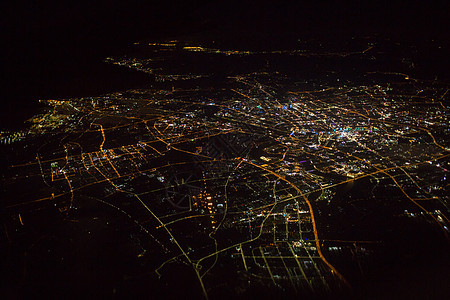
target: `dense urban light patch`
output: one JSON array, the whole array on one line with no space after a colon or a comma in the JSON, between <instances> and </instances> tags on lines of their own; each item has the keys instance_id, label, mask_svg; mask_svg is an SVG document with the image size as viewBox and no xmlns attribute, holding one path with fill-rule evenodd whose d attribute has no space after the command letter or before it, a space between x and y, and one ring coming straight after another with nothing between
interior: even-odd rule
<instances>
[{"instance_id":1,"label":"dense urban light patch","mask_svg":"<svg viewBox=\"0 0 450 300\"><path fill-rule=\"evenodd\" d=\"M152 280L170 285L173 269L186 267L199 296L217 296L225 290L232 295L244 295L253 288L265 287L298 295L320 296L347 292L357 279L373 269L372 258L380 256L387 247L385 225L380 220L407 222L411 219L425 228L438 231L441 239L448 239L448 182L449 152L448 109L444 102L449 88L443 83L416 79L399 72L370 71L364 74L364 82L333 77L311 80L296 78L296 73L274 70L269 63L280 59L312 58L343 60L348 59L374 59L377 48L371 43L352 51L312 51L307 49L267 51L222 49L171 40L160 43L135 43L141 55L109 58L105 61L153 74L157 80L152 86L94 97L42 100L47 106L44 112L31 119L29 130L2 133L0 141L10 151L24 152L9 167L4 182L6 189L6 208L13 219L3 228L7 237L30 223L34 215L56 208L64 226L82 223L94 231L106 228L126 234L133 263ZM257 59L263 63L243 67L248 59ZM177 65L180 56L186 66ZM223 68L211 71L210 65Z\"/></svg>"}]
</instances>

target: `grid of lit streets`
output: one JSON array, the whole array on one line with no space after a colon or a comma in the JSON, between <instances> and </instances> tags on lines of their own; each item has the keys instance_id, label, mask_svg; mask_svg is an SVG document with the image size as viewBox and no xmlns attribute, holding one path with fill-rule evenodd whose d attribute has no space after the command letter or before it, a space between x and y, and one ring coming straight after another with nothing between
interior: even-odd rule
<instances>
[{"instance_id":1,"label":"grid of lit streets","mask_svg":"<svg viewBox=\"0 0 450 300\"><path fill-rule=\"evenodd\" d=\"M214 87L194 83L190 86L132 90L103 96L75 99L43 100L49 107L45 113L34 117L30 131L2 137L2 144L23 143L25 149L34 142L37 151L29 162L19 162L9 167L10 177L5 180L7 191L14 196L6 208L17 215L17 227L22 222L21 213L52 204L70 219L76 219L76 212L88 198L122 213L142 234L139 239L148 241L136 259L147 259L147 266L163 279L168 266L180 264L191 268L200 292L206 297L213 295L224 286L234 286L236 293L251 286L268 286L295 293L316 295L344 289L350 284L340 270L331 263L329 257L355 255L356 265L379 246L379 240L334 240L321 238L332 236L332 230L326 226L326 217L333 214L333 198L337 190L364 181L371 188L361 197L397 203L391 214L401 218L415 218L438 229L447 237L448 231L448 189L444 177L449 167L448 110L442 102L447 93L445 87L394 73L392 82L370 85L332 84L295 82L285 75L265 72L229 76ZM177 51L203 51L215 55L253 55L248 51L244 52L179 46ZM140 58L111 60L147 71L149 60ZM172 80L197 80L210 75L166 75ZM165 50L178 44L171 42L167 44L153 44L154 51ZM22 188L28 185L35 189L32 194Z\"/></svg>"}]
</instances>

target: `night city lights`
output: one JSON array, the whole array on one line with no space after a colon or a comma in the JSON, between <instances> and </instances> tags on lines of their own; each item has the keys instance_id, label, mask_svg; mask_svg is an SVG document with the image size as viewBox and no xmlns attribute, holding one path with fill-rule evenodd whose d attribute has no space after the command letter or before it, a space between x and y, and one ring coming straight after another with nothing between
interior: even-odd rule
<instances>
[{"instance_id":1,"label":"night city lights","mask_svg":"<svg viewBox=\"0 0 450 300\"><path fill-rule=\"evenodd\" d=\"M194 26L183 30L168 25L156 33L119 40L122 46L106 48L94 60L108 71L76 71L83 56L61 57L56 64L40 68L69 74L68 91L41 92L40 84L27 83L34 110L16 127L0 127L2 232L1 241L5 299L40 296L79 298L113 298L274 299L292 297L319 299L444 299L448 294L449 238L450 100L448 68L433 60L448 56L448 45L438 39L400 40L373 30L366 34L348 29L324 35L322 26L311 35L300 21L289 21L272 32L264 17L255 21L270 33L241 29L246 24L235 21L203 31ZM133 82L78 93L75 88L116 70ZM196 4L195 18L216 7ZM129 36L138 26L136 20L120 34ZM151 25L170 23L161 16ZM53 76L52 86L66 80ZM351 5L347 17L360 10ZM181 17L186 6L180 4L177 16ZM224 5L215 9L218 20ZM223 18L231 18L235 13L224 12ZM96 44L89 39L84 49ZM253 5L244 6L246 11L253 11ZM90 66L93 55L84 64ZM16 107L12 99L8 107Z\"/></svg>"}]
</instances>

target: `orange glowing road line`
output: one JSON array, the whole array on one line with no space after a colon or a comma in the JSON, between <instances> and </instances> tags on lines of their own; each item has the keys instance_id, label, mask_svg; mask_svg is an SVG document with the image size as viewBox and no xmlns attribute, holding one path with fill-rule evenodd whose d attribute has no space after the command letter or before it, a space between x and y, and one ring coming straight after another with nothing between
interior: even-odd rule
<instances>
[{"instance_id":1,"label":"orange glowing road line","mask_svg":"<svg viewBox=\"0 0 450 300\"><path fill-rule=\"evenodd\" d=\"M162 140L170 140L176 138L187 138L192 135L197 134L195 133L190 133L185 135L174 137L165 137L161 139L159 139L148 141L144 141L144 144L145 142L147 146L151 146L147 144L158 142ZM9 167L14 168L23 167L33 165L39 163L37 161L34 161L25 163L20 164L12 165ZM53 162L56 161L61 160L66 158L64 157L58 157L60 158L55 158L41 161L41 163ZM236 132L238 130L229 130L225 132L221 131L217 133L210 135L209 136L209 137L218 135L232 132ZM197 133L205 133L206 135L195 138L198 140L198 139L207 137L208 130L204 130ZM122 146L109 149L110 150L118 149L122 149L124 147L131 146L133 145L128 145L126 146ZM95 153L99 151L92 151L94 152L90 152L84 153L85 154ZM100 130L92 130L94 131L89 131L91 132L98 131ZM269 127L265 127L260 125L260 127L268 128ZM179 143L186 142L184 141L180 141ZM146 128L150 131L148 127ZM107 130L109 129L105 129L103 130ZM74 157L76 156L72 156L70 157Z\"/></svg>"},{"instance_id":2,"label":"orange glowing road line","mask_svg":"<svg viewBox=\"0 0 450 300\"><path fill-rule=\"evenodd\" d=\"M92 182L79 187L73 189L73 191L80 190L89 186L90 186L112 180L125 177L131 176L136 173L129 173L122 175L119 177L112 178L110 179L104 176L98 169L94 164L93 167L106 179L100 180L95 181L97 182ZM48 200L52 200L59 197L66 195L71 192L64 192L57 195L38 199L20 203L10 205L5 207L6 208L10 208L28 204L40 202ZM178 163L172 163L157 167L149 168L142 171L141 172L155 171L159 169L165 168L170 166L181 165L190 163L192 162L180 162ZM212 160L203 160L205 161L200 161L203 162L209 162ZM219 161L228 161L225 159L221 159L223 160L216 160Z\"/></svg>"},{"instance_id":3,"label":"orange glowing road line","mask_svg":"<svg viewBox=\"0 0 450 300\"><path fill-rule=\"evenodd\" d=\"M81 154L82 162L87 172L96 180L97 180L94 175L93 175L89 169L90 167L87 166L85 160L85 159L83 155L84 153ZM89 158L90 156L89 152L88 154L87 154ZM91 161L92 163L92 160ZM92 165L93 167L93 164Z\"/></svg>"},{"instance_id":4,"label":"orange glowing road line","mask_svg":"<svg viewBox=\"0 0 450 300\"><path fill-rule=\"evenodd\" d=\"M147 145L146 146L150 147L152 149L160 155L162 155L162 153L157 150L157 149L150 145L145 144Z\"/></svg>"},{"instance_id":5,"label":"orange glowing road line","mask_svg":"<svg viewBox=\"0 0 450 300\"><path fill-rule=\"evenodd\" d=\"M253 98L251 98L251 97L240 92L234 89L232 89L230 90L238 94L239 94L244 97L249 98L247 99L253 100Z\"/></svg>"},{"instance_id":6,"label":"orange glowing road line","mask_svg":"<svg viewBox=\"0 0 450 300\"><path fill-rule=\"evenodd\" d=\"M134 159L136 158L134 154L134 153L131 152L125 147L122 149L125 150L128 154L132 156L133 160Z\"/></svg>"},{"instance_id":7,"label":"orange glowing road line","mask_svg":"<svg viewBox=\"0 0 450 300\"><path fill-rule=\"evenodd\" d=\"M442 100L449 91L449 90L448 88L445 92L440 98ZM443 107L442 102L440 102L440 103Z\"/></svg>"},{"instance_id":8,"label":"orange glowing road line","mask_svg":"<svg viewBox=\"0 0 450 300\"><path fill-rule=\"evenodd\" d=\"M94 152L94 153L98 159L99 164L104 168L106 169L105 165L104 165L102 160L99 154L98 153L100 152ZM101 151L100 153L102 153Z\"/></svg>"},{"instance_id":9,"label":"orange glowing road line","mask_svg":"<svg viewBox=\"0 0 450 300\"><path fill-rule=\"evenodd\" d=\"M24 224L22 220L20 212L18 215L19 219L20 222L23 227Z\"/></svg>"},{"instance_id":10,"label":"orange glowing road line","mask_svg":"<svg viewBox=\"0 0 450 300\"><path fill-rule=\"evenodd\" d=\"M112 162L107 155L106 158L109 163L117 175L118 176L120 177L121 176L115 167Z\"/></svg>"},{"instance_id":11,"label":"orange glowing road line","mask_svg":"<svg viewBox=\"0 0 450 300\"><path fill-rule=\"evenodd\" d=\"M130 146L146 161L147 161L143 154L142 154L138 148L134 145Z\"/></svg>"},{"instance_id":12,"label":"orange glowing road line","mask_svg":"<svg viewBox=\"0 0 450 300\"><path fill-rule=\"evenodd\" d=\"M427 210L422 206L415 201L414 199L409 196L399 184L393 176L385 171L382 171L382 172L392 179L396 185L407 198L426 213L439 225L443 232L446 238L449 239L448 233L447 232L441 223Z\"/></svg>"},{"instance_id":13,"label":"orange glowing road line","mask_svg":"<svg viewBox=\"0 0 450 300\"><path fill-rule=\"evenodd\" d=\"M199 271L200 271L194 264L191 259L176 239L171 232L164 224L146 204L142 200L138 195L134 193L129 194L133 194L147 211L162 225L168 234L184 256L185 256L187 260L191 265L193 267L201 286L204 295L206 299L208 299L208 295L201 276L200 275Z\"/></svg>"},{"instance_id":14,"label":"orange glowing road line","mask_svg":"<svg viewBox=\"0 0 450 300\"><path fill-rule=\"evenodd\" d=\"M73 191L72 186L69 179L68 178L65 172L63 173L66 180L69 186L71 195L70 206L71 208L73 204L74 195Z\"/></svg>"},{"instance_id":15,"label":"orange glowing road line","mask_svg":"<svg viewBox=\"0 0 450 300\"><path fill-rule=\"evenodd\" d=\"M369 51L374 48L374 46L370 46L370 47L362 51L361 53L365 53Z\"/></svg>"},{"instance_id":16,"label":"orange glowing road line","mask_svg":"<svg viewBox=\"0 0 450 300\"><path fill-rule=\"evenodd\" d=\"M115 167L110 159L107 154L103 153L103 155L111 166L117 175L120 177L120 175L116 168ZM107 151L106 149L105 151Z\"/></svg>"},{"instance_id":17,"label":"orange glowing road line","mask_svg":"<svg viewBox=\"0 0 450 300\"><path fill-rule=\"evenodd\" d=\"M227 187L230 180L231 174L232 174L239 168L243 161L241 160L233 170L227 178L227 180L224 186L224 192L225 210L224 212L221 220L217 226L208 236L212 239L214 240L215 246L215 253L216 253L214 262L209 268L209 269L205 271L201 277L205 276L215 265L217 263L218 257L218 251L217 253L218 248L218 244L216 238L213 236L221 226L223 223L228 213L228 204ZM206 187L206 179L205 181L205 189ZM198 261L197 266L200 265Z\"/></svg>"},{"instance_id":18,"label":"orange glowing road line","mask_svg":"<svg viewBox=\"0 0 450 300\"><path fill-rule=\"evenodd\" d=\"M412 198L416 201L420 201L429 200L436 200L439 198L436 196L429 198Z\"/></svg>"},{"instance_id":19,"label":"orange glowing road line","mask_svg":"<svg viewBox=\"0 0 450 300\"><path fill-rule=\"evenodd\" d=\"M104 175L97 166L94 165L94 167L106 180L107 181L115 188L116 188L117 191L123 191L117 187L111 180L111 179ZM118 176L117 178L119 178ZM115 179L114 177L113 179Z\"/></svg>"},{"instance_id":20,"label":"orange glowing road line","mask_svg":"<svg viewBox=\"0 0 450 300\"><path fill-rule=\"evenodd\" d=\"M446 151L450 151L448 149L437 143L437 142L433 134L427 129L420 127L417 128L424 130L429 134L427 135L430 135L433 140L434 144L442 149Z\"/></svg>"},{"instance_id":21,"label":"orange glowing road line","mask_svg":"<svg viewBox=\"0 0 450 300\"><path fill-rule=\"evenodd\" d=\"M82 153L80 154L82 163L85 169L88 170L88 169L85 162L83 154L85 153Z\"/></svg>"},{"instance_id":22,"label":"orange glowing road line","mask_svg":"<svg viewBox=\"0 0 450 300\"><path fill-rule=\"evenodd\" d=\"M385 123L391 124L399 126L408 126L416 128L420 130L422 130L428 133L433 140L434 144L438 147L446 151L448 151L446 148L439 144L437 142L435 138L431 132L427 129L420 126L416 126L409 124L403 124L379 119L370 117L359 112L352 110L344 108L339 108L342 110L359 115L363 117L371 120L380 122ZM317 100L321 102L323 101Z\"/></svg>"},{"instance_id":23,"label":"orange glowing road line","mask_svg":"<svg viewBox=\"0 0 450 300\"><path fill-rule=\"evenodd\" d=\"M100 130L102 135L103 141L102 139L102 144L101 142L99 149L100 147L100 151L103 151L103 145L105 141L106 137L105 139L104 129L103 131L103 126L99 124L98 125L100 126Z\"/></svg>"},{"instance_id":24,"label":"orange glowing road line","mask_svg":"<svg viewBox=\"0 0 450 300\"><path fill-rule=\"evenodd\" d=\"M169 125L168 123L162 132L164 133L167 129L169 126Z\"/></svg>"},{"instance_id":25,"label":"orange glowing road line","mask_svg":"<svg viewBox=\"0 0 450 300\"><path fill-rule=\"evenodd\" d=\"M165 141L157 136L154 137L156 138L165 144L166 144L167 149L172 148L175 150L186 153L196 156L198 156L211 159L212 160L216 160L211 157L192 152L175 147L174 147L169 143ZM154 123L154 128L161 136L162 134L156 127Z\"/></svg>"},{"instance_id":26,"label":"orange glowing road line","mask_svg":"<svg viewBox=\"0 0 450 300\"><path fill-rule=\"evenodd\" d=\"M91 162L92 166L94 166L94 163L92 158L91 153L88 153L89 158Z\"/></svg>"},{"instance_id":27,"label":"orange glowing road line","mask_svg":"<svg viewBox=\"0 0 450 300\"><path fill-rule=\"evenodd\" d=\"M398 183L393 176L387 173L388 169L380 169L374 165L371 164L374 168L390 177L394 182L396 185L408 199L412 201L413 203L424 211L432 217L441 228L443 231L447 239L449 238L447 233L445 229L441 223L428 211L416 202L415 199L411 198ZM337 151L342 153L350 157L354 157L358 160L365 162L365 160L358 157L341 151L341 150L325 147L321 146L324 148ZM402 170L413 182L415 181L411 179L410 174L405 171L404 171L402 166L398 167L394 167ZM377 155L379 155L377 152L369 148L368 149L373 152ZM449 154L439 157L440 158L450 155L450 154ZM431 133L424 129L426 131L434 138L431 134ZM445 217L447 221L449 220ZM420 199L423 200L425 199Z\"/></svg>"},{"instance_id":28,"label":"orange glowing road line","mask_svg":"<svg viewBox=\"0 0 450 300\"><path fill-rule=\"evenodd\" d=\"M423 164L424 164L430 161L428 160L420 162L413 164L400 166L396 166L378 170L373 172L369 173L353 178L334 184L324 187L327 189L344 184L349 182L358 180L366 177L375 175L382 172L396 169L401 168L406 168ZM54 199L68 194L68 192L64 192L54 196L55 197L46 197L38 199L6 206L5 208L10 208L30 204ZM187 162L181 162L177 163L169 164L155 168L151 168L141 171L143 172L154 171L167 167L175 165L180 165L187 164ZM80 190L89 186L102 183L109 180L107 178L102 180L97 180L96 182L92 182L76 188L73 190ZM438 160L450 156L450 152L449 154L445 154L435 158L432 160ZM130 176L134 174L134 172L125 174L119 177L113 178L111 179L116 179ZM266 205L250 210L251 211L260 209L274 205L273 204ZM92 163L93 163L90 153L87 153ZM212 160L205 160L201 162L209 162ZM222 159L219 161L229 161L226 159ZM307 194L318 191L321 189L318 189ZM279 202L285 202L286 200L283 200ZM292 199L287 199L288 200Z\"/></svg>"},{"instance_id":29,"label":"orange glowing road line","mask_svg":"<svg viewBox=\"0 0 450 300\"><path fill-rule=\"evenodd\" d=\"M408 167L416 166L422 164L424 164L428 161L423 161L425 162L420 162L415 164L400 166L391 167L383 169L380 169L376 171L369 173L353 178L342 181L338 183L326 186L309 192L304 195L309 195L319 191L329 189L349 182L358 180L366 177L375 175L384 172L382 171L387 171L401 168ZM270 204L264 205L246 210L249 212L255 211L267 208L275 204L271 203ZM290 197L290 198L279 201L276 203L280 203L293 200L303 196L301 195ZM210 215L196 215L185 218L200 217L205 217ZM449 156L450 154L446 154L441 156L435 159L440 159ZM166 223L166 225L173 223L178 222L179 219ZM229 214L240 214L245 212L232 212Z\"/></svg>"},{"instance_id":30,"label":"orange glowing road line","mask_svg":"<svg viewBox=\"0 0 450 300\"><path fill-rule=\"evenodd\" d=\"M272 204L272 208L271 209L265 217L261 224L261 227L258 235L250 239L243 242L226 247L209 254L203 257L197 261L196 266L200 266L200 262L210 257L215 256L219 253L229 250L236 247L236 246L253 242L257 240L261 237L263 230L264 223L266 222L268 218L271 214L274 208L278 203L275 199Z\"/></svg>"},{"instance_id":31,"label":"orange glowing road line","mask_svg":"<svg viewBox=\"0 0 450 300\"><path fill-rule=\"evenodd\" d=\"M329 88L318 90L307 91L295 92L289 91L288 93L296 95L303 94L319 93L324 92L329 90L333 90L336 88L330 87Z\"/></svg>"},{"instance_id":32,"label":"orange glowing road line","mask_svg":"<svg viewBox=\"0 0 450 300\"><path fill-rule=\"evenodd\" d=\"M284 177L270 170L253 163L249 161L244 160L244 162L266 171L270 173L281 180L287 183L291 186L302 196L309 208L310 212L311 222L313 226L313 230L315 238L315 242L318 253L324 263L331 269L334 274L339 278L349 287L351 286L346 279L337 271L335 267L330 264L323 255L320 245L316 225L313 210L311 203L298 187Z\"/></svg>"},{"instance_id":33,"label":"orange glowing road line","mask_svg":"<svg viewBox=\"0 0 450 300\"><path fill-rule=\"evenodd\" d=\"M108 177L103 174L100 170L94 163L90 154L89 152L88 154L89 156L94 168L105 178L105 180L109 182L117 191L121 191ZM100 159L97 153L95 152L94 152L99 159L100 163L104 168L103 164ZM91 184L87 184L82 187L76 188L79 189L80 189L89 185L91 185ZM96 184L104 181L98 181L97 179L97 182L93 183L92 184ZM115 178L119 178L121 177L120 175L117 177ZM73 190L71 190L72 194L73 196ZM114 177L113 179L115 179Z\"/></svg>"}]
</instances>

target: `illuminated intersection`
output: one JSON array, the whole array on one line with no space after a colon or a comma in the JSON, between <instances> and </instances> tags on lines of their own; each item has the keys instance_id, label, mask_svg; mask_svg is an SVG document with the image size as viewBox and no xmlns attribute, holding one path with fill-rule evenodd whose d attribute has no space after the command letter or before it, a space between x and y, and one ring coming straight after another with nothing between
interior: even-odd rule
<instances>
[{"instance_id":1,"label":"illuminated intersection","mask_svg":"<svg viewBox=\"0 0 450 300\"><path fill-rule=\"evenodd\" d=\"M72 99L44 100L49 109L32 119L31 127L16 144L25 145L23 151L31 158L27 161L18 159L10 165L5 180L8 212L12 217L5 230L27 225L27 218L42 209L55 209L65 222L81 222L83 210L95 204L97 210L111 209L123 220L112 225L105 221L101 226L110 226L129 235L139 249L132 259L151 280L171 286L171 274L178 268L190 276L196 295L214 298L225 292L239 297L259 288L293 294L318 296L348 291L358 276L372 270L371 260L386 244L377 213L406 223L411 219L448 240L448 188L447 179L449 163L447 90L445 85L412 79L404 74L369 73L365 84L318 81L299 81L291 76L268 70L248 73L228 74L215 82L211 73L173 74L160 67L170 63L170 53L242 58L260 55L345 58L349 56L364 56L374 48L370 45L353 52L326 52L317 54L301 51L275 51L269 52L222 50L197 46L186 46L173 42L149 44L151 57L111 58L107 60L156 75L158 81L151 87L94 97ZM30 186L34 192L24 191L23 186Z\"/></svg>"}]
</instances>

